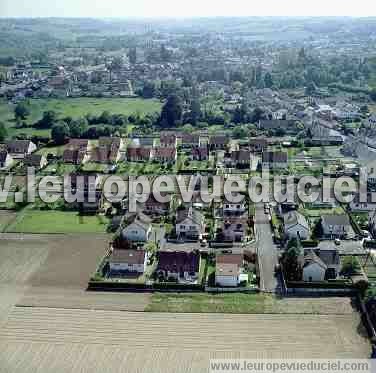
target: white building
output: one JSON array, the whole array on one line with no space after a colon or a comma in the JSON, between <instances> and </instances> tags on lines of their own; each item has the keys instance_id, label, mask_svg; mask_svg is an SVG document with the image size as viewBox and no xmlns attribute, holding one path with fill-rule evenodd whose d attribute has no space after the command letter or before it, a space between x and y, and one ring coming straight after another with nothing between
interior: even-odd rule
<instances>
[{"instance_id":1,"label":"white building","mask_svg":"<svg viewBox=\"0 0 376 373\"><path fill-rule=\"evenodd\" d=\"M204 217L200 212L190 207L189 209L178 210L176 220L176 236L181 239L197 240L201 237L205 230Z\"/></svg>"},{"instance_id":2,"label":"white building","mask_svg":"<svg viewBox=\"0 0 376 373\"><path fill-rule=\"evenodd\" d=\"M305 250L303 270L303 281L311 282L315 282L322 281L330 279L336 279L340 270L340 259L338 250L334 249L330 249L326 250L322 249L309 249Z\"/></svg>"},{"instance_id":3,"label":"white building","mask_svg":"<svg viewBox=\"0 0 376 373\"><path fill-rule=\"evenodd\" d=\"M219 263L221 264L217 264L216 269L215 280L216 278L216 284L223 287L237 287L240 273L240 269L237 264L225 263Z\"/></svg>"},{"instance_id":4,"label":"white building","mask_svg":"<svg viewBox=\"0 0 376 373\"><path fill-rule=\"evenodd\" d=\"M216 256L216 264L215 281L217 286L228 287L238 287L240 280L240 276L243 270L243 255L239 254L222 254Z\"/></svg>"},{"instance_id":5,"label":"white building","mask_svg":"<svg viewBox=\"0 0 376 373\"><path fill-rule=\"evenodd\" d=\"M303 215L296 211L291 211L283 216L284 222L284 229L285 235L289 238L299 238L303 240L308 239L310 231L308 222Z\"/></svg>"},{"instance_id":6,"label":"white building","mask_svg":"<svg viewBox=\"0 0 376 373\"><path fill-rule=\"evenodd\" d=\"M129 241L136 242L145 242L149 240L152 230L151 219L145 215L140 213L132 215L126 219L128 224L122 231L122 238Z\"/></svg>"},{"instance_id":7,"label":"white building","mask_svg":"<svg viewBox=\"0 0 376 373\"><path fill-rule=\"evenodd\" d=\"M11 166L14 162L14 161L11 155L5 150L6 151L0 151L0 169L5 169Z\"/></svg>"},{"instance_id":8,"label":"white building","mask_svg":"<svg viewBox=\"0 0 376 373\"><path fill-rule=\"evenodd\" d=\"M142 274L145 270L147 262L147 255L146 251L142 250L120 250L118 249L113 251L109 259L110 271L129 272L134 272Z\"/></svg>"}]
</instances>

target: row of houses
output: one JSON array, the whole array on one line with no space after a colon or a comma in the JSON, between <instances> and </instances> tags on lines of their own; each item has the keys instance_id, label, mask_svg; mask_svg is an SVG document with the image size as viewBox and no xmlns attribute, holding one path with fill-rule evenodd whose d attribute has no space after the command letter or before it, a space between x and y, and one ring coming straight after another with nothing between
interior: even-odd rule
<instances>
[{"instance_id":1,"label":"row of houses","mask_svg":"<svg viewBox=\"0 0 376 373\"><path fill-rule=\"evenodd\" d=\"M187 251L158 251L156 255L157 264L155 269L155 273L157 280L162 282L171 281L183 284L190 284L197 283L199 277L201 261L200 253L197 251L185 252ZM245 268L250 264L246 263L245 254L218 254L215 258L215 285L221 287L237 287L243 282L247 283L250 277ZM118 274L141 275L145 273L150 255L148 252L142 249L136 250L132 249L128 250L112 248L109 258L110 277Z\"/></svg>"},{"instance_id":2,"label":"row of houses","mask_svg":"<svg viewBox=\"0 0 376 373\"><path fill-rule=\"evenodd\" d=\"M21 162L27 167L34 167L37 169L41 169L45 167L48 163L46 157L42 154L36 154L37 147L32 141L28 140L14 140L0 146L0 169L8 169L13 166L17 162L23 161Z\"/></svg>"},{"instance_id":3,"label":"row of houses","mask_svg":"<svg viewBox=\"0 0 376 373\"><path fill-rule=\"evenodd\" d=\"M321 238L330 240L341 239L348 239L354 237L354 233L349 216L344 213L342 214L325 214L321 216L320 223L322 233ZM284 232L287 239L295 239L306 240L310 238L311 232L309 224L306 218L302 214L295 210L292 210L283 215Z\"/></svg>"},{"instance_id":4,"label":"row of houses","mask_svg":"<svg viewBox=\"0 0 376 373\"><path fill-rule=\"evenodd\" d=\"M91 147L88 139L71 139L64 149L63 158L63 162L78 165L83 164L90 161L91 162L103 164L113 164L117 162L121 159L121 150L124 145L123 140L118 137L101 137L98 141L98 146Z\"/></svg>"}]
</instances>

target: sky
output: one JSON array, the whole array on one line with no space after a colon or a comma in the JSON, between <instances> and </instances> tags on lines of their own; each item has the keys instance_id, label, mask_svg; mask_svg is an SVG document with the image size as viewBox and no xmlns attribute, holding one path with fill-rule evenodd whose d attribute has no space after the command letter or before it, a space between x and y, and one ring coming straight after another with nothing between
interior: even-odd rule
<instances>
[{"instance_id":1,"label":"sky","mask_svg":"<svg viewBox=\"0 0 376 373\"><path fill-rule=\"evenodd\" d=\"M315 0L311 1L303 0L201 0L97 0L0 0L0 17L116 17L181 17L186 18L190 17L225 16L352 16L356 17L365 16L376 17L376 0Z\"/></svg>"}]
</instances>

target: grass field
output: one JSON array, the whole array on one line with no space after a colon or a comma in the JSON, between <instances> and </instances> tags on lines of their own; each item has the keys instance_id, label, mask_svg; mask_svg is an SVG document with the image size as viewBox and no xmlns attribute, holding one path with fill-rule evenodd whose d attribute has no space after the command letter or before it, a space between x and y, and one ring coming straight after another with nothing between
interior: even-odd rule
<instances>
[{"instance_id":1,"label":"grass field","mask_svg":"<svg viewBox=\"0 0 376 373\"><path fill-rule=\"evenodd\" d=\"M106 232L108 221L107 217L99 216L82 216L75 212L55 211L43 211L27 209L19 213L19 215L13 224L9 225L6 231L8 232L23 233L102 233Z\"/></svg>"},{"instance_id":2,"label":"grass field","mask_svg":"<svg viewBox=\"0 0 376 373\"><path fill-rule=\"evenodd\" d=\"M263 313L264 309L265 296L260 294L217 294L213 295L209 294L181 294L157 293L152 296L152 302L146 309L147 311L156 312L174 312L197 313L201 312L236 313Z\"/></svg>"},{"instance_id":3,"label":"grass field","mask_svg":"<svg viewBox=\"0 0 376 373\"><path fill-rule=\"evenodd\" d=\"M30 125L41 119L43 112L50 110L56 111L62 118L68 116L75 118L82 117L89 113L95 115L99 115L104 111L108 111L112 114L122 114L126 115L137 114L143 115L160 111L162 104L159 100L147 100L140 98L67 98L63 99L29 99L30 116L25 121ZM10 136L20 133L33 134L43 136L49 136L50 130L37 130L33 128L15 128L14 113L14 105L10 105L4 100L0 100L0 121L5 123L8 127Z\"/></svg>"}]
</instances>

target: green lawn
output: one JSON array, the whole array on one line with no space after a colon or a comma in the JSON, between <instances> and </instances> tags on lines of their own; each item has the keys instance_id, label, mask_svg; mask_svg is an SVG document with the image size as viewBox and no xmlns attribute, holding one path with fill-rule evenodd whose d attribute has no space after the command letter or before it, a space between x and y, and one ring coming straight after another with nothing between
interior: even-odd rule
<instances>
[{"instance_id":1,"label":"green lawn","mask_svg":"<svg viewBox=\"0 0 376 373\"><path fill-rule=\"evenodd\" d=\"M108 111L112 114L122 114L126 115L137 114L143 115L160 111L162 104L159 100L152 99L132 98L65 98L63 99L32 99L28 100L29 104L30 114L26 121L30 125L34 123L40 119L44 111L52 110L57 112L61 118L68 116L75 118L82 117L89 113L95 115L99 115L104 111ZM5 123L9 130L9 137L19 133L25 133L29 135L33 134L43 136L49 136L50 130L37 130L33 128L15 128L14 111L14 105L10 105L4 99L0 99L0 121Z\"/></svg>"},{"instance_id":2,"label":"green lawn","mask_svg":"<svg viewBox=\"0 0 376 373\"><path fill-rule=\"evenodd\" d=\"M151 303L146 307L146 311L153 312L173 312L196 313L264 313L266 296L262 294L245 294L241 293L221 294L210 294L204 293L190 294L156 293L152 295Z\"/></svg>"},{"instance_id":3,"label":"green lawn","mask_svg":"<svg viewBox=\"0 0 376 373\"><path fill-rule=\"evenodd\" d=\"M132 176L147 175L145 174L152 175L159 175L168 173L172 173L176 170L175 166L171 168L166 169L166 167L162 164L154 162L119 162L118 165L117 174L124 174Z\"/></svg>"},{"instance_id":4,"label":"green lawn","mask_svg":"<svg viewBox=\"0 0 376 373\"><path fill-rule=\"evenodd\" d=\"M87 162L89 163L85 163L82 167L82 171L87 172L94 172L103 173L108 167L109 166L105 165L99 163L91 162Z\"/></svg>"},{"instance_id":5,"label":"green lawn","mask_svg":"<svg viewBox=\"0 0 376 373\"><path fill-rule=\"evenodd\" d=\"M19 213L15 222L9 226L8 225L7 232L25 233L105 233L107 228L108 220L106 217L100 216L80 216L77 212L54 211L43 211L27 209Z\"/></svg>"}]
</instances>

